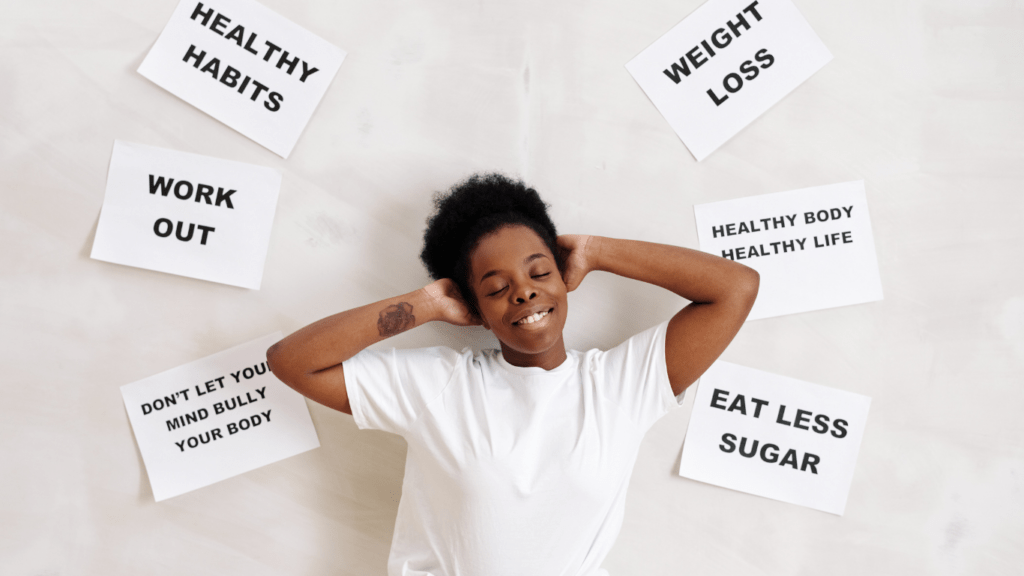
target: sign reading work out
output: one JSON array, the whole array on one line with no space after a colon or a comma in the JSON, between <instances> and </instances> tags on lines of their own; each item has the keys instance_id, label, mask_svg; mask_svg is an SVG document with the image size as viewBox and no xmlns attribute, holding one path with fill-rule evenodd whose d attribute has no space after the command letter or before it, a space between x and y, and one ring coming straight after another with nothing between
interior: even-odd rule
<instances>
[{"instance_id":1,"label":"sign reading work out","mask_svg":"<svg viewBox=\"0 0 1024 576\"><path fill-rule=\"evenodd\" d=\"M702 160L775 104L829 61L832 56L790 0L709 0L627 64L627 69L698 161Z\"/></svg>"},{"instance_id":2,"label":"sign reading work out","mask_svg":"<svg viewBox=\"0 0 1024 576\"><path fill-rule=\"evenodd\" d=\"M700 379L684 444L679 474L691 479L840 515L844 512L870 404L870 397L830 388L725 362L717 361Z\"/></svg>"},{"instance_id":3,"label":"sign reading work out","mask_svg":"<svg viewBox=\"0 0 1024 576\"><path fill-rule=\"evenodd\" d=\"M165 28L139 68L139 73L165 89L286 159L346 56L344 51L252 0L181 0Z\"/></svg>"},{"instance_id":4,"label":"sign reading work out","mask_svg":"<svg viewBox=\"0 0 1024 576\"><path fill-rule=\"evenodd\" d=\"M95 259L254 289L260 287L281 180L281 173L269 168L115 140L103 206L91 255Z\"/></svg>"},{"instance_id":5,"label":"sign reading work out","mask_svg":"<svg viewBox=\"0 0 1024 576\"><path fill-rule=\"evenodd\" d=\"M761 276L759 293L748 320L881 300L883 296L863 181L849 182L698 205L694 206L700 250L742 263L757 270Z\"/></svg>"},{"instance_id":6,"label":"sign reading work out","mask_svg":"<svg viewBox=\"0 0 1024 576\"><path fill-rule=\"evenodd\" d=\"M276 333L121 387L124 403L143 458L156 502L175 496L318 447L319 442L303 397L282 383L270 372L265 359L265 351L282 337Z\"/></svg>"}]
</instances>

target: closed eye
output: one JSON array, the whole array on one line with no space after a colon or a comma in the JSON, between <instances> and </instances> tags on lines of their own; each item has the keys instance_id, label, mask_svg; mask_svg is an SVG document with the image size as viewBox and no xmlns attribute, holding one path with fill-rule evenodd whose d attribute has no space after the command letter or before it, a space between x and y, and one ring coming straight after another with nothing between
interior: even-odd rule
<instances>
[{"instance_id":1,"label":"closed eye","mask_svg":"<svg viewBox=\"0 0 1024 576\"><path fill-rule=\"evenodd\" d=\"M533 275L532 278L541 278L546 277L550 275L550 272L546 272L541 274L535 275Z\"/></svg>"},{"instance_id":2,"label":"closed eye","mask_svg":"<svg viewBox=\"0 0 1024 576\"><path fill-rule=\"evenodd\" d=\"M487 296L495 296L503 292L507 287L506 285L498 290L491 293L487 294Z\"/></svg>"}]
</instances>

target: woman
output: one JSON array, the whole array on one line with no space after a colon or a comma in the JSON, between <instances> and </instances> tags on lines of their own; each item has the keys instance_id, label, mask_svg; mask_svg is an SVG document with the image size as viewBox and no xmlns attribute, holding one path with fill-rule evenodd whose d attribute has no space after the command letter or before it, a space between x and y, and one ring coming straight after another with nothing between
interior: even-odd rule
<instances>
[{"instance_id":1,"label":"woman","mask_svg":"<svg viewBox=\"0 0 1024 576\"><path fill-rule=\"evenodd\" d=\"M628 482L643 434L658 418L677 405L676 397L701 375L728 345L746 318L757 294L758 273L732 261L674 246L578 235L558 236L538 194L521 183L493 174L471 177L437 200L437 210L428 223L422 258L435 281L419 290L325 318L292 334L267 351L270 368L285 383L319 403L353 415L358 427L381 429L405 436L409 446L402 494L388 566L390 576L595 576L607 573L599 568L620 530ZM565 351L562 334L568 311L567 296L595 269L662 286L692 302L666 322L641 333L608 351ZM443 347L413 350L366 351L367 346L432 320L461 326L482 325L497 336L501 351L459 352Z\"/></svg>"}]
</instances>

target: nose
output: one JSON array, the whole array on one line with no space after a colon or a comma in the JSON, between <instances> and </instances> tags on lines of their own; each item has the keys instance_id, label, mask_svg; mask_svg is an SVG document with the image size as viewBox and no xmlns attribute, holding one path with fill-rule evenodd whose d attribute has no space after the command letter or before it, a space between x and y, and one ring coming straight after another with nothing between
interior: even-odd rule
<instances>
[{"instance_id":1,"label":"nose","mask_svg":"<svg viewBox=\"0 0 1024 576\"><path fill-rule=\"evenodd\" d=\"M518 284L512 294L515 303L518 304L526 303L536 297L538 293L534 285L529 282L524 282Z\"/></svg>"}]
</instances>

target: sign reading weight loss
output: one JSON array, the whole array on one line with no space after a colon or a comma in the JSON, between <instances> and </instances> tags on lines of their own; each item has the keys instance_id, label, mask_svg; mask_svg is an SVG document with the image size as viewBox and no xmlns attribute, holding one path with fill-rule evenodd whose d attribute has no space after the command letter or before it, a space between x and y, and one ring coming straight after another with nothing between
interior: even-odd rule
<instances>
[{"instance_id":1,"label":"sign reading weight loss","mask_svg":"<svg viewBox=\"0 0 1024 576\"><path fill-rule=\"evenodd\" d=\"M831 60L832 56L790 0L710 0L626 64L627 69L698 161L702 160L775 104Z\"/></svg>"},{"instance_id":2,"label":"sign reading weight loss","mask_svg":"<svg viewBox=\"0 0 1024 576\"><path fill-rule=\"evenodd\" d=\"M883 296L863 181L855 181L694 206L700 250L740 262L757 270L761 276L759 293L748 320L881 300Z\"/></svg>"},{"instance_id":3,"label":"sign reading weight loss","mask_svg":"<svg viewBox=\"0 0 1024 576\"><path fill-rule=\"evenodd\" d=\"M163 88L281 156L287 158L343 61L344 51L252 0L182 0L138 70L144 76Z\"/></svg>"},{"instance_id":4,"label":"sign reading weight loss","mask_svg":"<svg viewBox=\"0 0 1024 576\"><path fill-rule=\"evenodd\" d=\"M303 397L279 381L267 368L265 351L282 337L276 333L121 387L124 403L146 467L155 500L159 501L205 486L318 447L319 442Z\"/></svg>"},{"instance_id":5,"label":"sign reading weight loss","mask_svg":"<svg viewBox=\"0 0 1024 576\"><path fill-rule=\"evenodd\" d=\"M254 289L260 287L281 180L281 173L269 168L115 140L108 176L106 192L91 257L100 260Z\"/></svg>"},{"instance_id":6,"label":"sign reading weight loss","mask_svg":"<svg viewBox=\"0 0 1024 576\"><path fill-rule=\"evenodd\" d=\"M844 512L870 404L870 397L818 385L725 362L717 361L700 379L684 445L679 474L691 479L840 515Z\"/></svg>"}]
</instances>

